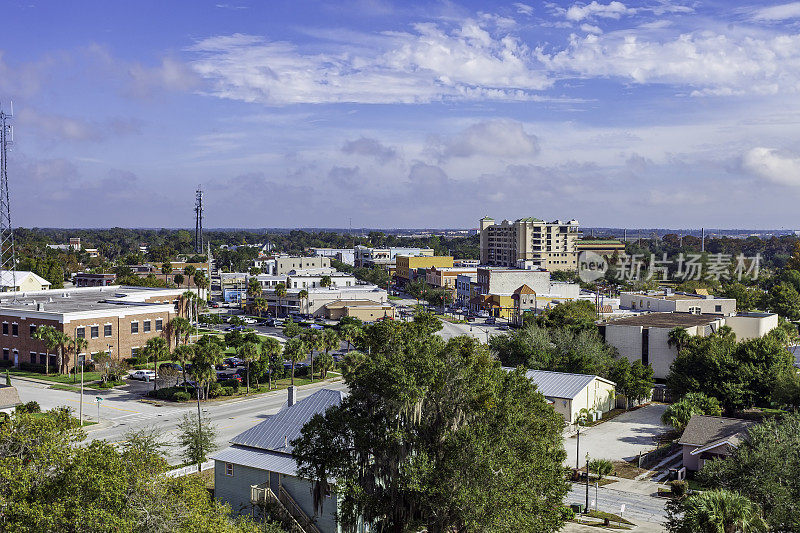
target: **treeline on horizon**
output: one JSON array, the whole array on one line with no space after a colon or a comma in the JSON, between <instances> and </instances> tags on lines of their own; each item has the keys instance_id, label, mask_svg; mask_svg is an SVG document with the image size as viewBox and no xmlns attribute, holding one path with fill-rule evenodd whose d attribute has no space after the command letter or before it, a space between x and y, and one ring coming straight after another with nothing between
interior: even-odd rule
<instances>
[{"instance_id":1,"label":"treeline on horizon","mask_svg":"<svg viewBox=\"0 0 800 533\"><path fill-rule=\"evenodd\" d=\"M183 229L142 229L120 228L95 229L19 228L15 232L15 241L20 268L39 262L48 264L31 270L57 274L58 269L53 267L53 261L60 263L61 271L68 277L78 267L96 267L103 263L132 264L143 262L159 263L172 260L179 256L193 256L193 232ZM479 257L479 235L455 236L402 237L381 231L372 231L364 235L357 235L328 231L315 232L297 229L284 232L267 233L251 230L206 230L203 234L205 242L211 245L212 253L219 262L237 269L259 254L256 248L239 247L235 250L223 249L223 245L234 246L246 244L271 243L274 250L291 254L302 254L312 247L351 248L356 245L379 247L430 247L438 255L452 255L458 259ZM800 238L794 234L781 236L736 238L730 237L705 237L705 251L710 254L744 255L748 257L761 255L761 268L772 269L784 268ZM671 259L681 253L699 253L702 245L700 237L674 234L630 240L626 244L627 254L656 255L659 259L665 254ZM83 248L98 248L102 259L90 261L81 253L49 249L47 244L67 244L72 237L80 237ZM148 247L147 254L139 253L139 246L146 243ZM609 236L595 233L594 239Z\"/></svg>"}]
</instances>

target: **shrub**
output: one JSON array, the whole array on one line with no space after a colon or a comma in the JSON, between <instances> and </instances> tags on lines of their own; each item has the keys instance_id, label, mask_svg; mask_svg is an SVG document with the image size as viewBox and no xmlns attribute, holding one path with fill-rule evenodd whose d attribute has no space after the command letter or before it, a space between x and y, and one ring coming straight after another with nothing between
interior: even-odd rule
<instances>
[{"instance_id":1,"label":"shrub","mask_svg":"<svg viewBox=\"0 0 800 533\"><path fill-rule=\"evenodd\" d=\"M230 396L235 394L236 393L236 389L226 386L222 386L220 392L220 396Z\"/></svg>"},{"instance_id":2,"label":"shrub","mask_svg":"<svg viewBox=\"0 0 800 533\"><path fill-rule=\"evenodd\" d=\"M44 374L46 370L45 365L36 364L25 362L20 362L19 366L21 370L32 372L40 373ZM49 368L52 370L58 370L52 366Z\"/></svg>"},{"instance_id":3,"label":"shrub","mask_svg":"<svg viewBox=\"0 0 800 533\"><path fill-rule=\"evenodd\" d=\"M597 459L589 461L589 470L597 475L600 480L605 476L609 475L613 470L613 463L606 459Z\"/></svg>"},{"instance_id":4,"label":"shrub","mask_svg":"<svg viewBox=\"0 0 800 533\"><path fill-rule=\"evenodd\" d=\"M219 384L223 387L232 389L237 392L240 385L239 381L236 379L226 379L228 380L224 380Z\"/></svg>"},{"instance_id":5,"label":"shrub","mask_svg":"<svg viewBox=\"0 0 800 533\"><path fill-rule=\"evenodd\" d=\"M13 361L11 360L0 360L0 368L8 368L13 366Z\"/></svg>"},{"instance_id":6,"label":"shrub","mask_svg":"<svg viewBox=\"0 0 800 533\"><path fill-rule=\"evenodd\" d=\"M561 508L561 516L562 520L566 521L573 520L575 517L575 512L569 507L565 506Z\"/></svg>"},{"instance_id":7,"label":"shrub","mask_svg":"<svg viewBox=\"0 0 800 533\"><path fill-rule=\"evenodd\" d=\"M188 401L192 398L191 397L189 393L181 390L174 393L172 397L173 401L180 402Z\"/></svg>"},{"instance_id":8,"label":"shrub","mask_svg":"<svg viewBox=\"0 0 800 533\"><path fill-rule=\"evenodd\" d=\"M37 413L41 412L40 405L35 401L31 401L24 404L21 404L15 407L15 411L21 413Z\"/></svg>"},{"instance_id":9,"label":"shrub","mask_svg":"<svg viewBox=\"0 0 800 533\"><path fill-rule=\"evenodd\" d=\"M688 485L686 481L682 480L674 480L670 483L672 494L677 497L681 497L685 496L688 490Z\"/></svg>"}]
</instances>

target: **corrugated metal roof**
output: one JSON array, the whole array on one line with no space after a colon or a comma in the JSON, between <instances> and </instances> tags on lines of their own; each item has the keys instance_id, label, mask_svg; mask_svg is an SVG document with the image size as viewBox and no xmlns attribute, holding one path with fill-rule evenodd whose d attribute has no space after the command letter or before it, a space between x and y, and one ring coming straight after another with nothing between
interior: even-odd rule
<instances>
[{"instance_id":1,"label":"corrugated metal roof","mask_svg":"<svg viewBox=\"0 0 800 533\"><path fill-rule=\"evenodd\" d=\"M228 463L256 468L262 470L279 473L287 475L296 476L297 466L296 462L292 456L283 453L233 446L213 454L210 459Z\"/></svg>"},{"instance_id":2,"label":"corrugated metal roof","mask_svg":"<svg viewBox=\"0 0 800 533\"><path fill-rule=\"evenodd\" d=\"M231 439L231 444L290 453L292 450L291 441L299 437L301 428L316 414L322 414L330 407L341 403L343 396L342 392L328 389L322 389L290 407L285 408L265 421Z\"/></svg>"},{"instance_id":3,"label":"corrugated metal roof","mask_svg":"<svg viewBox=\"0 0 800 533\"><path fill-rule=\"evenodd\" d=\"M567 399L574 399L582 390L596 379L615 385L615 383L595 375L590 375L566 373L537 370L527 370L526 375L537 387L538 391L547 397ZM512 371L515 369L508 367L504 367L505 370Z\"/></svg>"}]
</instances>

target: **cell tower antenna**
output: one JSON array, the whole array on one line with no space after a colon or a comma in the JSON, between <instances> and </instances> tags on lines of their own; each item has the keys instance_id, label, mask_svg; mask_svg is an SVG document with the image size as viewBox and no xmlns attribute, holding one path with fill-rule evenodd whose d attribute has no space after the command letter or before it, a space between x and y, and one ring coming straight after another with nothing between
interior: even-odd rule
<instances>
[{"instance_id":1,"label":"cell tower antenna","mask_svg":"<svg viewBox=\"0 0 800 533\"><path fill-rule=\"evenodd\" d=\"M194 244L195 253L200 254L204 253L203 234L202 236L203 226L203 192L201 187L199 184L196 193L195 211L196 217L196 222Z\"/></svg>"},{"instance_id":2,"label":"cell tower antenna","mask_svg":"<svg viewBox=\"0 0 800 533\"><path fill-rule=\"evenodd\" d=\"M13 103L8 114L0 105L0 270L12 272L12 291L16 286L15 274L16 262L13 229L11 222L10 197L8 182L8 147L13 141L13 127L9 122L13 115Z\"/></svg>"}]
</instances>

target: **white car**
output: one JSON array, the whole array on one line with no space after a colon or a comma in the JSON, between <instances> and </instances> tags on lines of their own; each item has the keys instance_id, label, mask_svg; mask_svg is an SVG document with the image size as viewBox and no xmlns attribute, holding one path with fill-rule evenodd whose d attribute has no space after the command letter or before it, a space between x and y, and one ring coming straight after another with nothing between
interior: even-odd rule
<instances>
[{"instance_id":1,"label":"white car","mask_svg":"<svg viewBox=\"0 0 800 533\"><path fill-rule=\"evenodd\" d=\"M155 372L152 370L136 370L130 374L129 378L138 380L147 381L151 381L155 379Z\"/></svg>"},{"instance_id":2,"label":"white car","mask_svg":"<svg viewBox=\"0 0 800 533\"><path fill-rule=\"evenodd\" d=\"M251 318L248 317L243 319L244 323L249 324L256 324L258 320Z\"/></svg>"}]
</instances>

